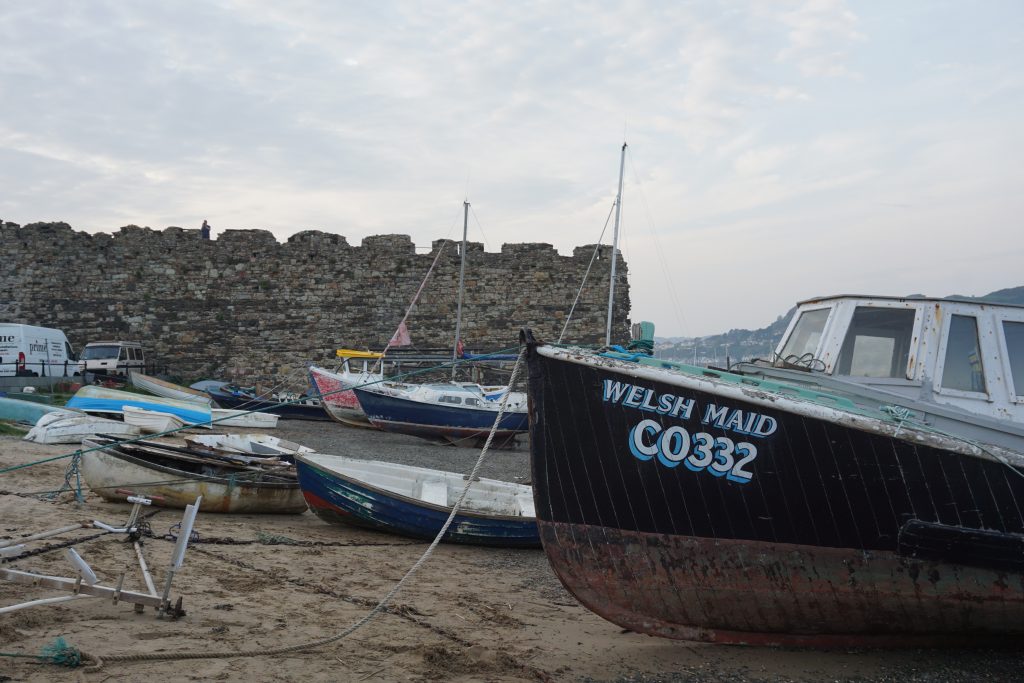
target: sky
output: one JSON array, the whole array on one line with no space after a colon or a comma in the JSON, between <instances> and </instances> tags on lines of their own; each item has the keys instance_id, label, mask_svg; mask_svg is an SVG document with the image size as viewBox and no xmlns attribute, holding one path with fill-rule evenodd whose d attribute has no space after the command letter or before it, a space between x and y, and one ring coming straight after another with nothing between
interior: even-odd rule
<instances>
[{"instance_id":1,"label":"sky","mask_svg":"<svg viewBox=\"0 0 1024 683\"><path fill-rule=\"evenodd\" d=\"M627 2L363 2L236 0L149 2L40 0L0 5L0 219L17 222L62 221L87 232L113 232L124 225L195 227L271 230L280 240L310 228L344 235L352 245L375 234L407 234L426 252L434 239L461 237L462 200L471 201L470 238L497 252L503 243L546 242L568 256L576 246L598 242L615 199L621 143L627 142L620 247L629 267L633 319L655 321L659 336L689 336L765 326L801 299L837 293L973 295L1024 284L1024 4L1018 0L946 1L755 0Z\"/></svg>"}]
</instances>

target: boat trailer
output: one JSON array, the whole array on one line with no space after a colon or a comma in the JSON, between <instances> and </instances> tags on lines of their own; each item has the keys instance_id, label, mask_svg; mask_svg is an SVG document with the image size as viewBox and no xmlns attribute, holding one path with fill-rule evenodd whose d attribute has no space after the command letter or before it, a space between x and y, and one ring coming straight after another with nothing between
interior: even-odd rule
<instances>
[{"instance_id":1,"label":"boat trailer","mask_svg":"<svg viewBox=\"0 0 1024 683\"><path fill-rule=\"evenodd\" d=\"M161 500L160 496L143 496L120 488L117 493L125 495L127 501L134 504L124 527L116 527L96 520L83 522L41 532L17 539L0 540L0 564L18 559L28 543L65 534L76 530L95 528L111 534L124 534L132 543L146 587L146 592L123 590L128 567L121 572L115 586L101 585L97 576L89 565L73 547L66 548L63 555L75 569L76 578L53 576L0 567L0 579L23 585L40 586L72 592L68 595L33 600L0 608L0 615L26 608L92 597L110 598L115 605L121 602L133 603L136 613L142 613L147 605L155 607L158 618L167 617L173 619L184 616L181 596L171 605L170 591L174 575L182 566L202 496L197 497L194 503L187 505L180 526L180 532L168 567L162 593L158 592L142 551L140 517L143 506L151 506L153 500Z\"/></svg>"}]
</instances>

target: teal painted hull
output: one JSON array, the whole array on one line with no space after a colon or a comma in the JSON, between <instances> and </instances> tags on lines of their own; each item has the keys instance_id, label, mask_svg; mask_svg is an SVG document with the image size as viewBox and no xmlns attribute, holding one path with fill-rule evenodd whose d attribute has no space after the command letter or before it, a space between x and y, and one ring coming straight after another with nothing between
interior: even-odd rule
<instances>
[{"instance_id":1,"label":"teal painted hull","mask_svg":"<svg viewBox=\"0 0 1024 683\"><path fill-rule=\"evenodd\" d=\"M33 425L44 415L56 411L73 412L75 411L67 411L63 408L17 399L0 397L0 420L28 423Z\"/></svg>"}]
</instances>

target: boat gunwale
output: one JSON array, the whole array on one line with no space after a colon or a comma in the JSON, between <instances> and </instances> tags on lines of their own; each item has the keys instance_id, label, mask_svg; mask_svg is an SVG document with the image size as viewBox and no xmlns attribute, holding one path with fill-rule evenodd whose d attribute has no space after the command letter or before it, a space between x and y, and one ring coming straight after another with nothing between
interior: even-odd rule
<instances>
[{"instance_id":1,"label":"boat gunwale","mask_svg":"<svg viewBox=\"0 0 1024 683\"><path fill-rule=\"evenodd\" d=\"M825 421L911 443L927 445L969 456L994 461L1015 468L1024 468L1024 454L991 444L980 444L970 440L934 430L911 419L902 420L882 414L874 415L852 403L849 409L832 408L805 397L774 392L757 379L747 383L725 381L709 375L699 377L688 372L684 368L702 369L676 362L666 367L655 367L577 347L557 347L539 341L532 344L534 351L545 358L605 369L638 379L675 384L688 389L719 395L725 398L748 402L761 407L789 412L807 418ZM742 380L742 376L726 371L716 371L714 375L727 374ZM826 392L813 392L823 396L835 396Z\"/></svg>"}]
</instances>

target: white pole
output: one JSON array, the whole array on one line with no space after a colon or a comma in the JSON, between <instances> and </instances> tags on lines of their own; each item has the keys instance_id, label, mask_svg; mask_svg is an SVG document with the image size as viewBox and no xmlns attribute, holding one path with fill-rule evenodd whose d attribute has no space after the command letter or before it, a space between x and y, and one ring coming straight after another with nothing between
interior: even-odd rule
<instances>
[{"instance_id":1,"label":"white pole","mask_svg":"<svg viewBox=\"0 0 1024 683\"><path fill-rule=\"evenodd\" d=\"M91 526L85 523L79 523L48 531L42 532L25 537L0 541L0 548L6 547L16 544L23 544L31 541L38 540L66 533Z\"/></svg>"},{"instance_id":2,"label":"white pole","mask_svg":"<svg viewBox=\"0 0 1024 683\"><path fill-rule=\"evenodd\" d=\"M45 598L0 608L0 614L4 614L31 607L58 603L91 597L93 596L78 594L73 595Z\"/></svg>"},{"instance_id":3,"label":"white pole","mask_svg":"<svg viewBox=\"0 0 1024 683\"><path fill-rule=\"evenodd\" d=\"M621 151L619 182L615 205L615 215L611 261L609 296L605 344L610 346L613 314L614 291L616 274L616 261L618 245L624 168L624 159L627 145L624 141Z\"/></svg>"},{"instance_id":4,"label":"white pole","mask_svg":"<svg viewBox=\"0 0 1024 683\"><path fill-rule=\"evenodd\" d=\"M464 227L461 251L461 258L459 282L456 325L452 359L453 363L452 370L452 381L455 381L456 366L461 328L461 315L463 299L464 278L466 257L468 224L468 212L470 205L468 201L464 201Z\"/></svg>"}]
</instances>

